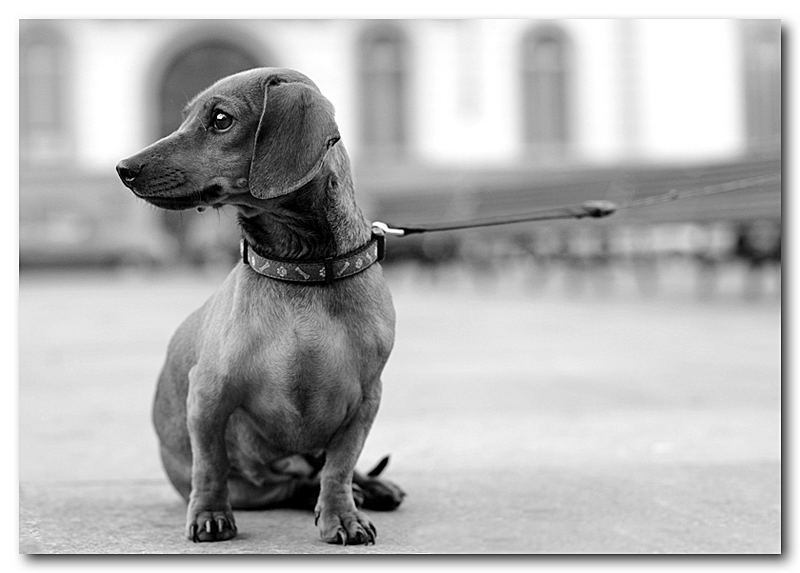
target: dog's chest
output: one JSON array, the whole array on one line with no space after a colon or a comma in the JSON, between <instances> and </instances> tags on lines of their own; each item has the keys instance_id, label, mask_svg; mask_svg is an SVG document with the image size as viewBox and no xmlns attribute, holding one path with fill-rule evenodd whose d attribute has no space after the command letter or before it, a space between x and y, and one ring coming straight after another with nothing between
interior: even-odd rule
<instances>
[{"instance_id":1,"label":"dog's chest","mask_svg":"<svg viewBox=\"0 0 800 573\"><path fill-rule=\"evenodd\" d=\"M308 452L324 447L339 428L345 424L365 396L380 392L379 375L388 354L393 326L380 317L363 310L334 315L320 308L296 309L284 312L271 312L261 323L270 327L249 332L250 352L242 361L242 376L248 380L243 407L256 424L264 446L273 452Z\"/></svg>"}]
</instances>

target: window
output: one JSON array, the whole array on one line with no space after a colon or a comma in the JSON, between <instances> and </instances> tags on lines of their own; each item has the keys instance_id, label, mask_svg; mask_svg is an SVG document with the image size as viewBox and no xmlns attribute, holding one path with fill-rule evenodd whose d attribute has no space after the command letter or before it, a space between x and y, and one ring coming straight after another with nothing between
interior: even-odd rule
<instances>
[{"instance_id":1,"label":"window","mask_svg":"<svg viewBox=\"0 0 800 573\"><path fill-rule=\"evenodd\" d=\"M754 153L779 153L781 142L781 51L780 22L776 20L751 20L743 22L744 80L747 147Z\"/></svg>"},{"instance_id":2,"label":"window","mask_svg":"<svg viewBox=\"0 0 800 573\"><path fill-rule=\"evenodd\" d=\"M19 91L20 113L19 123L20 137L20 158L23 163L45 164L65 159L70 146L66 119L66 81L68 54L66 43L61 35L51 26L37 22L32 24L24 21L20 23L20 78Z\"/></svg>"},{"instance_id":3,"label":"window","mask_svg":"<svg viewBox=\"0 0 800 573\"><path fill-rule=\"evenodd\" d=\"M184 48L171 59L160 80L158 89L161 114L158 129L158 136L162 137L174 131L181 124L181 112L185 105L191 98L223 77L261 65L258 59L238 46L224 39L202 41Z\"/></svg>"},{"instance_id":4,"label":"window","mask_svg":"<svg viewBox=\"0 0 800 573\"><path fill-rule=\"evenodd\" d=\"M197 36L205 37L182 47L170 57L166 58L166 66L156 79L157 104L159 111L156 137L166 136L178 128L182 120L181 112L189 100L218 80L229 75L252 68L267 65L268 57L262 57L242 47L238 43L223 36L211 37L209 33L202 33L198 30ZM193 245L191 239L192 231L203 227L197 226L200 215L193 212L164 211L159 214L167 231L176 239L182 257L203 256L198 253L192 253Z\"/></svg>"},{"instance_id":5,"label":"window","mask_svg":"<svg viewBox=\"0 0 800 573\"><path fill-rule=\"evenodd\" d=\"M524 36L522 47L522 84L524 128L524 140L531 153L538 155L562 155L566 150L569 139L568 81L570 64L569 57L569 48L563 31L551 25L534 28Z\"/></svg>"},{"instance_id":6,"label":"window","mask_svg":"<svg viewBox=\"0 0 800 573\"><path fill-rule=\"evenodd\" d=\"M407 142L407 103L408 65L407 43L401 31L395 25L379 24L367 29L360 39L359 46L359 65L361 104L361 126L360 134L365 154L372 156L395 155L405 149Z\"/></svg>"}]
</instances>

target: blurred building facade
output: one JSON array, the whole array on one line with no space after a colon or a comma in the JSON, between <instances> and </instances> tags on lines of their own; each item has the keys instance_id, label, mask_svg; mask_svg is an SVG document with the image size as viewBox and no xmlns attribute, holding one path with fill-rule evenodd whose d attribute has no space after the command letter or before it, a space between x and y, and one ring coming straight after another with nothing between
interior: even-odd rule
<instances>
[{"instance_id":1,"label":"blurred building facade","mask_svg":"<svg viewBox=\"0 0 800 573\"><path fill-rule=\"evenodd\" d=\"M176 128L185 101L220 77L255 66L292 67L310 76L335 106L343 140L353 158L360 201L368 216L402 223L508 212L586 199L623 197L780 171L781 127L781 42L779 21L693 20L280 20L276 21L62 20L20 22L20 264L96 261L174 260L236 250L237 232L231 215L164 214L135 199L116 180L115 163ZM771 185L716 202L704 201L621 220L630 225L660 222L780 220L780 187Z\"/></svg>"}]
</instances>

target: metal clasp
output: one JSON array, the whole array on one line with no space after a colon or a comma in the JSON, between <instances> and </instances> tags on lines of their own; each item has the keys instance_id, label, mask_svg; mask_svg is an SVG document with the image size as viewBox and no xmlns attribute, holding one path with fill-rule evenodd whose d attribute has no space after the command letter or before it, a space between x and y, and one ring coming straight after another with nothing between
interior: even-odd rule
<instances>
[{"instance_id":1,"label":"metal clasp","mask_svg":"<svg viewBox=\"0 0 800 573\"><path fill-rule=\"evenodd\" d=\"M405 235L405 230L398 228L394 228L383 222L379 221L375 221L372 223L372 227L378 229L384 233L390 235L401 237Z\"/></svg>"},{"instance_id":2,"label":"metal clasp","mask_svg":"<svg viewBox=\"0 0 800 573\"><path fill-rule=\"evenodd\" d=\"M240 254L242 263L249 266L248 253L248 248L249 246L246 240L243 237L240 241Z\"/></svg>"}]
</instances>

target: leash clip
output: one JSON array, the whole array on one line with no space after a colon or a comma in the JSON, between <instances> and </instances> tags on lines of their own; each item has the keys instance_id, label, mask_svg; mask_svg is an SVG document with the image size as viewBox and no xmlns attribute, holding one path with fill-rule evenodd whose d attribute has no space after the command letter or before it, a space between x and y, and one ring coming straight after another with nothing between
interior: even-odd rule
<instances>
[{"instance_id":1,"label":"leash clip","mask_svg":"<svg viewBox=\"0 0 800 573\"><path fill-rule=\"evenodd\" d=\"M247 242L244 238L241 238L240 243L240 254L242 261L242 263L249 266L248 253L248 248L249 246Z\"/></svg>"},{"instance_id":2,"label":"leash clip","mask_svg":"<svg viewBox=\"0 0 800 573\"><path fill-rule=\"evenodd\" d=\"M377 244L377 253L376 262L381 262L385 257L385 234L383 230L377 227L374 227L372 233L372 237L376 240Z\"/></svg>"},{"instance_id":3,"label":"leash clip","mask_svg":"<svg viewBox=\"0 0 800 573\"><path fill-rule=\"evenodd\" d=\"M394 228L383 222L379 221L375 221L372 223L372 227L381 231L386 234L401 237L405 235L405 230L401 228Z\"/></svg>"}]
</instances>

